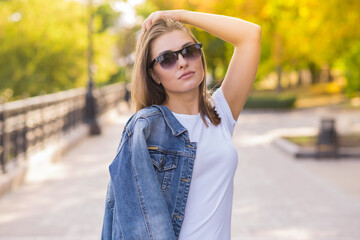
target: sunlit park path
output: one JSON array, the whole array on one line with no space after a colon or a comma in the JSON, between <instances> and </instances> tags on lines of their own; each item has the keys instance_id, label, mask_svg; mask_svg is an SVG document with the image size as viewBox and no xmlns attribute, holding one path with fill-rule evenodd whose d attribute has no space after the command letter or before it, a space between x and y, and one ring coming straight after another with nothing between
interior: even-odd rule
<instances>
[{"instance_id":1,"label":"sunlit park path","mask_svg":"<svg viewBox=\"0 0 360 240\"><path fill-rule=\"evenodd\" d=\"M302 131L312 132L317 129L321 116L336 116L338 129L345 132L359 127L360 111L343 112L326 108L289 111L243 111L234 132L234 141L238 150L239 160L235 180L235 190L233 206L232 233L232 240L360 240L360 159L330 160L317 161L313 159L297 160L272 144L273 139L283 134L297 134ZM130 115L125 115L113 119L111 123L103 128L102 136L88 137L77 144L58 162L37 176L29 178L27 183L17 190L0 198L0 240L61 240L100 239L106 187L108 180L108 166L114 155L124 123Z\"/></svg>"}]
</instances>

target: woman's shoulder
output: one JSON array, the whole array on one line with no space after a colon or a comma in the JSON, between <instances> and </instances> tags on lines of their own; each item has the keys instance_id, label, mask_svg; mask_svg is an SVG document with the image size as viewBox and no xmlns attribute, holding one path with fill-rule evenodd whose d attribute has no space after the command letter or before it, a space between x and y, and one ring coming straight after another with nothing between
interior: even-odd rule
<instances>
[{"instance_id":1,"label":"woman's shoulder","mask_svg":"<svg viewBox=\"0 0 360 240\"><path fill-rule=\"evenodd\" d=\"M137 121L138 123L140 118L141 120L140 121L145 123L145 125L153 125L153 123L155 123L164 118L162 113L161 110L154 105L139 110L132 115L127 122L125 126L125 129L132 131L135 126L140 124L137 124Z\"/></svg>"},{"instance_id":2,"label":"woman's shoulder","mask_svg":"<svg viewBox=\"0 0 360 240\"><path fill-rule=\"evenodd\" d=\"M147 107L140 110L135 113L134 115L136 119L143 118L148 118L159 115L162 115L160 109L155 106L157 105L153 105L148 107Z\"/></svg>"},{"instance_id":3,"label":"woman's shoulder","mask_svg":"<svg viewBox=\"0 0 360 240\"><path fill-rule=\"evenodd\" d=\"M129 134L136 128L138 130L145 130L145 132L150 132L153 130L160 132L177 136L186 131L186 129L181 124L175 117L171 111L166 107L162 105L152 105L152 106L144 108L135 113L129 120L125 127Z\"/></svg>"},{"instance_id":4,"label":"woman's shoulder","mask_svg":"<svg viewBox=\"0 0 360 240\"><path fill-rule=\"evenodd\" d=\"M212 96L213 102L214 100L215 109L221 118L222 120L222 124L224 125L232 132L237 121L238 120L234 119L229 105L225 97L223 92L222 87L218 87Z\"/></svg>"}]
</instances>

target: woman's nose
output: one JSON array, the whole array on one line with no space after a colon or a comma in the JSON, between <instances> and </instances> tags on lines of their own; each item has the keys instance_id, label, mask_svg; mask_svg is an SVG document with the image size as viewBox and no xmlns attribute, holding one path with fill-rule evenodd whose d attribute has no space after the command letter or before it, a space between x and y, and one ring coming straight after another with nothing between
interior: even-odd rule
<instances>
[{"instance_id":1,"label":"woman's nose","mask_svg":"<svg viewBox=\"0 0 360 240\"><path fill-rule=\"evenodd\" d=\"M182 56L183 55L179 53L178 56L178 65L181 69L181 67L186 67L188 65L188 61Z\"/></svg>"}]
</instances>

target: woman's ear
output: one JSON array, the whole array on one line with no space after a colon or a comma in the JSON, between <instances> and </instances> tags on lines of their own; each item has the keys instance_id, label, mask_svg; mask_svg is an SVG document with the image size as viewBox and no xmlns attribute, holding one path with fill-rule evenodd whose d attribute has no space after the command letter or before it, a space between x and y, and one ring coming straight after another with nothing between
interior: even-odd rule
<instances>
[{"instance_id":1,"label":"woman's ear","mask_svg":"<svg viewBox=\"0 0 360 240\"><path fill-rule=\"evenodd\" d=\"M161 84L161 82L156 76L152 69L149 69L149 71L150 75L155 82L159 85Z\"/></svg>"}]
</instances>

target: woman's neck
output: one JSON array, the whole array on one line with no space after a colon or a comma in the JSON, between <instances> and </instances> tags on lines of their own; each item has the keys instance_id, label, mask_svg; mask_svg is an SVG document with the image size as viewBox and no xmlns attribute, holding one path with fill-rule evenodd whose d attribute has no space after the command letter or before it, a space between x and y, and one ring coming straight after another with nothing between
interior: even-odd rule
<instances>
[{"instance_id":1,"label":"woman's neck","mask_svg":"<svg viewBox=\"0 0 360 240\"><path fill-rule=\"evenodd\" d=\"M199 93L200 92L196 91L198 93L176 94L169 94L168 92L168 98L164 104L163 105L170 109L170 111L181 114L193 115L197 115L199 112Z\"/></svg>"}]
</instances>

